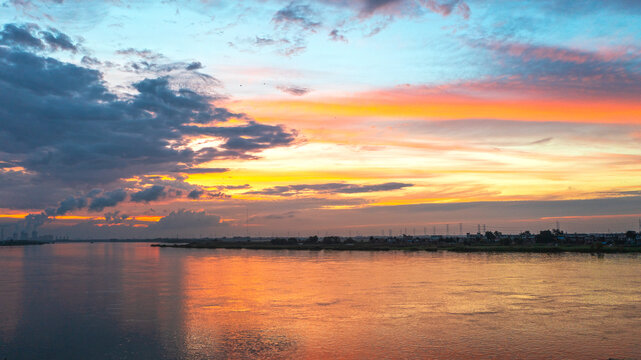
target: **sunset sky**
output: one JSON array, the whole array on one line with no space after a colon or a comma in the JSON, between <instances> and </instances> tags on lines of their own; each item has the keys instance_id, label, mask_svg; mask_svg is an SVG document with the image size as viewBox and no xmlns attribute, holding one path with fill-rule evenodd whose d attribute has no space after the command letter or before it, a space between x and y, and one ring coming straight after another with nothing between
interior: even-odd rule
<instances>
[{"instance_id":1,"label":"sunset sky","mask_svg":"<svg viewBox=\"0 0 641 360\"><path fill-rule=\"evenodd\" d=\"M5 236L22 231L80 238L125 238L254 235L367 235L477 232L478 225L507 233L554 228L558 220L563 231L596 232L639 230L641 210L641 2L633 0L520 1L500 0L463 0L147 1L0 0L0 220Z\"/></svg>"}]
</instances>

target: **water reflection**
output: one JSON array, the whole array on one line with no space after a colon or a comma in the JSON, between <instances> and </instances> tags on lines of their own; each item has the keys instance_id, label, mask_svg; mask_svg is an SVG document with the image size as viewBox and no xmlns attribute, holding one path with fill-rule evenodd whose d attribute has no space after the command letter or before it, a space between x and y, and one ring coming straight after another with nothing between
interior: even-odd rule
<instances>
[{"instance_id":1,"label":"water reflection","mask_svg":"<svg viewBox=\"0 0 641 360\"><path fill-rule=\"evenodd\" d=\"M576 358L641 357L638 334L641 329L641 263L637 256L617 255L600 258L579 254L558 255L532 254L470 254L379 252L319 252L163 249L141 244L61 244L33 247L0 249L0 359L46 358L51 359L91 358L95 359L314 358L536 358Z\"/></svg>"}]
</instances>

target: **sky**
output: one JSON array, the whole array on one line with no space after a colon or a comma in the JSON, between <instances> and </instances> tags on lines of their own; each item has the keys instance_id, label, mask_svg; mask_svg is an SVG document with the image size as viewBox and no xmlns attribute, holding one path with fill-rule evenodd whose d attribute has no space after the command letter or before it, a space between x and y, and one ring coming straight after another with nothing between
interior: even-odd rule
<instances>
[{"instance_id":1,"label":"sky","mask_svg":"<svg viewBox=\"0 0 641 360\"><path fill-rule=\"evenodd\" d=\"M639 230L641 219L641 2L633 0L520 1L496 0L272 0L238 1L0 0L0 225L6 238L21 231L80 239L232 236L452 234L476 233L478 228L513 233L556 228L570 232L601 232Z\"/></svg>"}]
</instances>

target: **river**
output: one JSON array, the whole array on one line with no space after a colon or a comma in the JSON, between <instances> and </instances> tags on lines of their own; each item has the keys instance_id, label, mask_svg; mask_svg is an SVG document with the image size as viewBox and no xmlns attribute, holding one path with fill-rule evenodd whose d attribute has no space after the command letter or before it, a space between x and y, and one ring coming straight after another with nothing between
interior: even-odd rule
<instances>
[{"instance_id":1,"label":"river","mask_svg":"<svg viewBox=\"0 0 641 360\"><path fill-rule=\"evenodd\" d=\"M440 252L381 252L193 249L159 248L143 243L74 243L0 248L0 359L306 359L453 359L493 358L502 359L584 359L641 358L641 256L616 254L599 257L586 254L467 254Z\"/></svg>"}]
</instances>

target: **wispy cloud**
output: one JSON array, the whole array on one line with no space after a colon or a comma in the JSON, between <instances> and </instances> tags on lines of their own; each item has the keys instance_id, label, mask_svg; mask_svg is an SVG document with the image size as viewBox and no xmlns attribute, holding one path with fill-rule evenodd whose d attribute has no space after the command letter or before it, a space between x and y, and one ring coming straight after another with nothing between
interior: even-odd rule
<instances>
[{"instance_id":1,"label":"wispy cloud","mask_svg":"<svg viewBox=\"0 0 641 360\"><path fill-rule=\"evenodd\" d=\"M305 193L338 194L350 194L365 193L397 190L413 186L413 184L392 182L387 183L370 185L362 185L343 183L305 184L282 186L278 186L261 190L245 192L245 194L275 195L282 196L292 196Z\"/></svg>"},{"instance_id":2,"label":"wispy cloud","mask_svg":"<svg viewBox=\"0 0 641 360\"><path fill-rule=\"evenodd\" d=\"M298 86L287 86L281 85L276 88L285 93L296 96L302 96L308 94L311 90L307 88Z\"/></svg>"}]
</instances>

